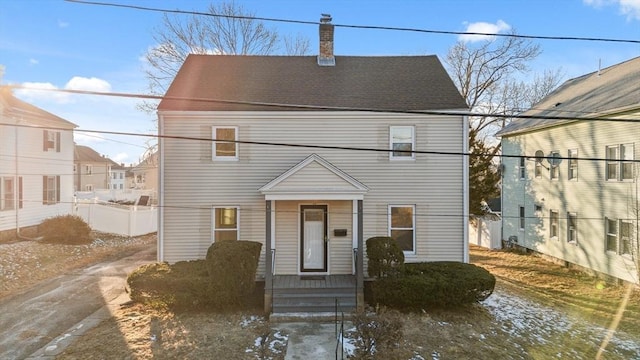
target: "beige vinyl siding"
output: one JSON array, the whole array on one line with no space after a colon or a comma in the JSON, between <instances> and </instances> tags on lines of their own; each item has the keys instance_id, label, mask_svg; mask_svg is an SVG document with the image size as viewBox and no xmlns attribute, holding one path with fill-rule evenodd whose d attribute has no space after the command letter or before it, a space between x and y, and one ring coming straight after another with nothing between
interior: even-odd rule
<instances>
[{"instance_id":1,"label":"beige vinyl siding","mask_svg":"<svg viewBox=\"0 0 640 360\"><path fill-rule=\"evenodd\" d=\"M311 154L316 153L371 189L364 195L364 238L387 234L387 205L397 203L416 205L417 221L416 229L418 254L409 261L463 260L463 231L466 221L463 216L463 158L459 154L463 148L463 121L461 117L342 112L240 112L194 113L162 112L164 134L200 138L211 138L211 126L237 126L239 141L300 144L328 146L389 149L389 125L416 125L416 149L420 151L451 152L457 155L417 154L415 161L391 161L386 152L310 148L239 143L239 162L218 162L211 159L211 141L164 139L162 149L164 160L164 260L171 262L204 256L201 243L209 241L210 233L202 230L204 224L182 207L209 207L215 205L240 206L241 239L265 242L264 197L257 190ZM277 243L278 260L283 250L288 258L293 253ZM280 233L287 220L278 219L276 229ZM277 217L285 205L276 201ZM346 268L346 263L333 263L338 269ZM345 205L351 213L351 201ZM313 168L305 169L312 176ZM286 266L282 271L293 271Z\"/></svg>"},{"instance_id":2,"label":"beige vinyl siding","mask_svg":"<svg viewBox=\"0 0 640 360\"><path fill-rule=\"evenodd\" d=\"M578 160L578 178L572 181L568 177L568 160L563 159L559 165L560 174L558 180L549 180L549 170L543 168L542 177L534 178L534 158L526 161L527 181L517 180L517 158L504 158L504 186L503 199L503 234L505 238L517 234L519 243L524 246L563 260L631 281L637 281L637 275L629 258L615 254L608 254L605 250L605 217L617 219L634 218L637 224L637 215L633 210L638 204L638 177L633 181L605 181L606 161ZM523 134L506 137L502 141L504 154L525 154L532 156L538 150L542 150L546 156L553 150L557 150L562 157L567 157L569 149L577 149L579 158L606 159L606 146L634 143L634 160L640 160L639 124L629 123L593 121L583 121L564 126ZM576 213L578 218L578 244L567 243L567 212ZM549 239L550 230L549 213L551 209L559 212L558 240ZM517 229L518 206L525 206L527 225L524 232ZM543 208L541 212L534 212L536 203ZM542 162L548 168L548 162Z\"/></svg>"}]
</instances>

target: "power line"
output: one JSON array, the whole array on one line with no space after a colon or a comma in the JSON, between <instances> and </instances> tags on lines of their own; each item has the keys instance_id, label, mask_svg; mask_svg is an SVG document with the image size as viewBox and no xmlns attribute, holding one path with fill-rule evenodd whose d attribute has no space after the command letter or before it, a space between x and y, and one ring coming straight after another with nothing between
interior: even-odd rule
<instances>
[{"instance_id":1,"label":"power line","mask_svg":"<svg viewBox=\"0 0 640 360\"><path fill-rule=\"evenodd\" d=\"M553 36L529 35L510 34L475 32L468 32L437 30L401 27L365 25L337 24L331 24L336 27L376 30L398 31L450 35L474 35L504 37L532 39L553 40L591 41L640 44L640 40L591 37ZM190 11L174 9L175 10L141 6L78 0L64 0L72 3L112 7L125 8L144 11L192 15L228 18L242 20L255 20L273 22L289 23L307 25L317 25L321 23L315 21L309 21L275 18L250 16L218 14L207 12Z\"/></svg>"}]
</instances>

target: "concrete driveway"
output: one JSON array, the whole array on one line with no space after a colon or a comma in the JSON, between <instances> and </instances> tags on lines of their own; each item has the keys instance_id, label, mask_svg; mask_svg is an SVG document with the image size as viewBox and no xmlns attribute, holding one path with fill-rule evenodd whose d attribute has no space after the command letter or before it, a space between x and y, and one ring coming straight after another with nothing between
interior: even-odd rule
<instances>
[{"instance_id":1,"label":"concrete driveway","mask_svg":"<svg viewBox=\"0 0 640 360\"><path fill-rule=\"evenodd\" d=\"M128 273L139 266L156 260L155 244L150 244L149 248L127 257L115 261L102 263L42 282L27 291L0 300L0 359L48 358L60 351L63 343L71 338L73 334L69 334L70 329L81 334L89 327L82 323L86 318L98 322L103 318L109 316L109 306L116 306L129 300L125 292L126 278Z\"/></svg>"}]
</instances>

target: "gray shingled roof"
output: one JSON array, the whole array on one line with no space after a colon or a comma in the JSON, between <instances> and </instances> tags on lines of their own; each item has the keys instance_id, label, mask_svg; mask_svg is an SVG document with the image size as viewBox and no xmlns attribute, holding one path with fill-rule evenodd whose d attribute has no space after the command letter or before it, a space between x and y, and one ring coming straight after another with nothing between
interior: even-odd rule
<instances>
[{"instance_id":1,"label":"gray shingled roof","mask_svg":"<svg viewBox=\"0 0 640 360\"><path fill-rule=\"evenodd\" d=\"M72 129L78 126L64 119L19 99L15 97L9 87L0 87L0 99L8 105L5 109L6 115L20 118L40 126L47 126L57 128Z\"/></svg>"},{"instance_id":2,"label":"gray shingled roof","mask_svg":"<svg viewBox=\"0 0 640 360\"><path fill-rule=\"evenodd\" d=\"M607 116L623 112L636 111L640 110L640 56L627 61L567 81L529 110L522 114L529 116L560 117L578 118ZM529 131L570 123L577 120L565 119L537 119L515 119L506 127L495 135L500 136L507 136Z\"/></svg>"},{"instance_id":3,"label":"gray shingled roof","mask_svg":"<svg viewBox=\"0 0 640 360\"><path fill-rule=\"evenodd\" d=\"M335 56L335 66L318 66L316 56L246 56L224 55L189 55L167 92L167 97L194 98L284 104L293 104L322 107L359 108L377 110L429 110L468 109L467 105L436 56L359 57L347 56ZM177 100L166 98L159 105L158 110L190 110L194 111L231 110L265 111L272 110L297 110L289 108L204 101Z\"/></svg>"},{"instance_id":4,"label":"gray shingled roof","mask_svg":"<svg viewBox=\"0 0 640 360\"><path fill-rule=\"evenodd\" d=\"M102 163L107 162L113 166L120 166L115 162L108 157L104 157L97 152L93 149L87 146L79 145L74 145L74 161L87 162L98 162Z\"/></svg>"}]
</instances>

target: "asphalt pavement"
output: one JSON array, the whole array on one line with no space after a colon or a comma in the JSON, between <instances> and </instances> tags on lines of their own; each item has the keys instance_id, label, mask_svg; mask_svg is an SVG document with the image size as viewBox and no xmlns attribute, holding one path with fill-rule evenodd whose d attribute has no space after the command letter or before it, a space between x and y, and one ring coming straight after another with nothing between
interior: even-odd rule
<instances>
[{"instance_id":1,"label":"asphalt pavement","mask_svg":"<svg viewBox=\"0 0 640 360\"><path fill-rule=\"evenodd\" d=\"M155 245L119 260L102 263L45 281L26 291L0 300L0 359L52 359L65 348L76 337L81 335L104 319L110 317L112 309L129 300L128 295L125 291L127 274L139 266L156 260Z\"/></svg>"}]
</instances>

